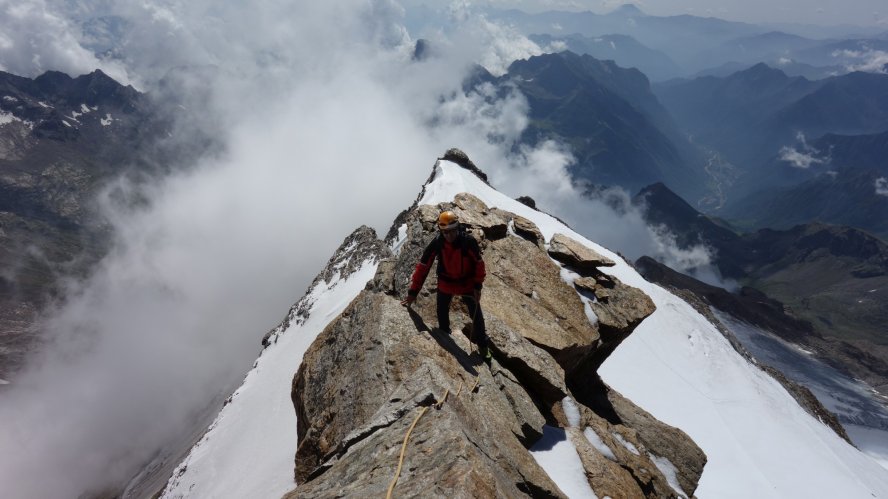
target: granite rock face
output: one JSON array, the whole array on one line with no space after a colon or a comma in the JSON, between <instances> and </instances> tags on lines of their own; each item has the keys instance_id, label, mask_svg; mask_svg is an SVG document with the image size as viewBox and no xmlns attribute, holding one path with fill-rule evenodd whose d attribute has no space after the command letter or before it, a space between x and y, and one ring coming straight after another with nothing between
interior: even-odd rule
<instances>
[{"instance_id":1,"label":"granite rock face","mask_svg":"<svg viewBox=\"0 0 888 499\"><path fill-rule=\"evenodd\" d=\"M403 449L403 463L394 488L395 496L452 497L565 497L527 449L554 427L561 427L577 448L593 491L613 497L678 497L656 462L666 460L677 468L683 494L693 494L706 458L685 434L658 421L612 392L593 372L592 387L574 391L604 344L601 328L626 336L652 311L636 289L612 281L609 296L600 300L599 322L591 321L577 288L562 278L562 267L548 255L538 228L508 212L489 207L471 194L460 194L449 204L417 206L398 219L407 225L397 254L381 261L376 275L339 317L329 324L306 353L292 384L292 398L297 413L299 442L295 460L296 489L286 497L384 496L396 475ZM481 299L494 360L483 363L472 341L472 325L465 306L455 299L451 312L452 331L435 330L435 277L432 271L412 308L400 306L419 255L436 235L435 219L444 208L456 211L480 244L488 272ZM577 405L580 421L566 415L565 404ZM575 241L570 251L584 258L587 254ZM601 437L589 439L590 431Z\"/></svg>"},{"instance_id":2,"label":"granite rock face","mask_svg":"<svg viewBox=\"0 0 888 499\"><path fill-rule=\"evenodd\" d=\"M598 267L607 267L615 265L613 261L584 246L578 242L562 234L555 234L550 243L548 252L551 257L566 265L575 269L582 274L589 272L596 272Z\"/></svg>"}]
</instances>

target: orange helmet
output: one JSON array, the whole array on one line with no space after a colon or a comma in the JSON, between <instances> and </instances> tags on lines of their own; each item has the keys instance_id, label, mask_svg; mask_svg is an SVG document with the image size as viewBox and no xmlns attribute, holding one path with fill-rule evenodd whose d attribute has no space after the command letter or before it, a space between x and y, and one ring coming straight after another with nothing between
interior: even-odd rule
<instances>
[{"instance_id":1,"label":"orange helmet","mask_svg":"<svg viewBox=\"0 0 888 499\"><path fill-rule=\"evenodd\" d=\"M459 221L457 215L451 211L444 211L439 215L438 220L438 225L439 229L444 230L450 230L458 228Z\"/></svg>"}]
</instances>

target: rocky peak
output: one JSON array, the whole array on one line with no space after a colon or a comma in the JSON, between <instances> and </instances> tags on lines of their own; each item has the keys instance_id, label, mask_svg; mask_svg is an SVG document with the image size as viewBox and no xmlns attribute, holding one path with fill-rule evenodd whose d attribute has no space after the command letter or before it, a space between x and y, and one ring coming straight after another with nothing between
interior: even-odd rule
<instances>
[{"instance_id":1,"label":"rocky peak","mask_svg":"<svg viewBox=\"0 0 888 499\"><path fill-rule=\"evenodd\" d=\"M362 225L346 238L330 258L322 271L317 275L309 286L302 298L291 307L281 324L267 333L263 338L262 345L266 347L275 342L279 334L288 329L292 323L303 323L310 315L310 311L316 297L314 290L318 290L321 286L329 290L336 286L339 281L347 279L364 265L368 263L376 263L385 258L391 257L392 253L388 245L379 239L374 229Z\"/></svg>"},{"instance_id":2,"label":"rocky peak","mask_svg":"<svg viewBox=\"0 0 888 499\"><path fill-rule=\"evenodd\" d=\"M383 257L373 278L345 310L324 329L306 353L292 384L292 398L297 413L298 431L295 476L299 486L287 497L315 497L335 495L383 496L391 486L397 496L431 495L453 497L565 496L528 451L550 427L560 427L578 450L588 482L596 493L616 497L673 497L678 495L651 456L663 456L674 465L682 494L693 494L707 458L684 433L658 421L605 385L594 370L654 308L648 296L598 269L611 263L561 234L547 242L533 222L483 202L472 194L460 193L449 202L432 205L416 204L399 217L398 253ZM453 331L434 331L436 278L433 271L412 308L401 307L413 268L426 245L437 236L435 221L440 210L456 210L471 235L478 240L488 270L481 301L494 358L487 365L471 344L472 322L465 307L456 299L450 315Z\"/></svg>"},{"instance_id":3,"label":"rocky peak","mask_svg":"<svg viewBox=\"0 0 888 499\"><path fill-rule=\"evenodd\" d=\"M10 116L14 123L0 128L1 135L28 136L63 141L77 140L85 132L90 142L107 136L109 131L119 128L120 121L131 125L139 119L128 115L144 113L143 95L130 86L123 86L99 70L74 78L57 71L49 71L32 80L5 73L0 73L0 112Z\"/></svg>"},{"instance_id":4,"label":"rocky peak","mask_svg":"<svg viewBox=\"0 0 888 499\"><path fill-rule=\"evenodd\" d=\"M131 101L137 99L140 94L133 87L122 85L98 69L89 74L83 75L72 78L66 74L56 71L49 71L34 79L35 87L42 93L42 97L55 102L64 101L70 104L76 104L85 103L89 105L107 104L112 102L119 106L131 105Z\"/></svg>"},{"instance_id":5,"label":"rocky peak","mask_svg":"<svg viewBox=\"0 0 888 499\"><path fill-rule=\"evenodd\" d=\"M626 17L637 17L646 15L639 7L631 3L627 3L620 6L613 10L610 14L611 15Z\"/></svg>"},{"instance_id":6,"label":"rocky peak","mask_svg":"<svg viewBox=\"0 0 888 499\"><path fill-rule=\"evenodd\" d=\"M468 155L458 148L450 148L441 159L450 161L472 172L487 184L488 182L487 175L482 171L469 159Z\"/></svg>"}]
</instances>

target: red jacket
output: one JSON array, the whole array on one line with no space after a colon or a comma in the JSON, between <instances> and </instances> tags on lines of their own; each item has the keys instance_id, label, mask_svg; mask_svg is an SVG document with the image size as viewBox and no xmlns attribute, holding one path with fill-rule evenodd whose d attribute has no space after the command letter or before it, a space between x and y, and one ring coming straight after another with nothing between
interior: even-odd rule
<instances>
[{"instance_id":1,"label":"red jacket","mask_svg":"<svg viewBox=\"0 0 888 499\"><path fill-rule=\"evenodd\" d=\"M424 283L427 276L436 257L438 258L437 274L438 278L438 290L446 294L461 295L472 294L475 289L481 289L486 273L479 246L474 238L465 234L460 234L452 245L439 235L427 246L412 276L411 286L408 292L409 296L416 296Z\"/></svg>"}]
</instances>

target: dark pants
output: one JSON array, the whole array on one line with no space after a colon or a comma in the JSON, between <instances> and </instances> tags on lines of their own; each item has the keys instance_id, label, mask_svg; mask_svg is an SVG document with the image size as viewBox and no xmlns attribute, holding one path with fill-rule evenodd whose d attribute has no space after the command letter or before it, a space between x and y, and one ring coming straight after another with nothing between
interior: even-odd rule
<instances>
[{"instance_id":1,"label":"dark pants","mask_svg":"<svg viewBox=\"0 0 888 499\"><path fill-rule=\"evenodd\" d=\"M473 319L473 326L472 341L480 345L487 345L488 342L483 315L481 308L472 295L460 295L467 307L470 315ZM439 327L445 331L450 331L449 308L454 295L444 293L438 290L437 295L437 315Z\"/></svg>"}]
</instances>

